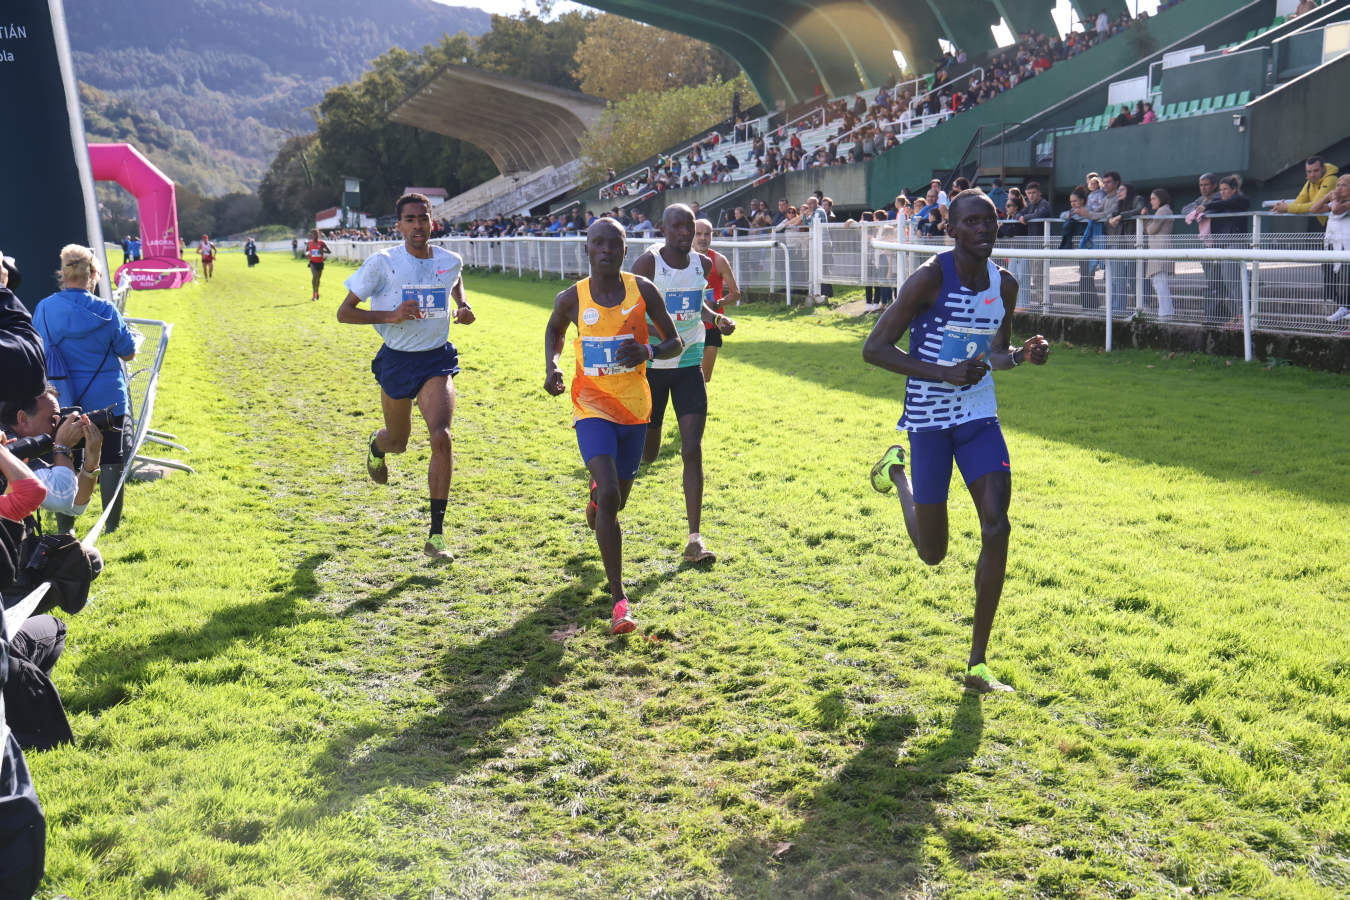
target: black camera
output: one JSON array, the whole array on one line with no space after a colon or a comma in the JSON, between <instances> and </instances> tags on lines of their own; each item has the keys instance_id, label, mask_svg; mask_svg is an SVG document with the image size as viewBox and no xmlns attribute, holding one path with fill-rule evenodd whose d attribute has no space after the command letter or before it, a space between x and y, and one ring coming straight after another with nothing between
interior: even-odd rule
<instances>
[{"instance_id":1,"label":"black camera","mask_svg":"<svg viewBox=\"0 0 1350 900\"><path fill-rule=\"evenodd\" d=\"M16 458L29 459L44 456L53 449L54 439L52 433L27 437L18 438L5 446ZM106 431L115 424L116 416L111 405L105 408L86 413L94 427L101 431ZM81 407L66 407L59 410L60 421L64 421L70 414L83 414ZM77 447L84 445L84 439L83 435L70 446Z\"/></svg>"}]
</instances>

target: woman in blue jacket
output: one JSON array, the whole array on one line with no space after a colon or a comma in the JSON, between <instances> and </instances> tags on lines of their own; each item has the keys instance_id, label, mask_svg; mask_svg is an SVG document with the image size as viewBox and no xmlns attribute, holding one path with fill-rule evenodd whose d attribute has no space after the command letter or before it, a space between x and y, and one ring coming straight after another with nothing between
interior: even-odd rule
<instances>
[{"instance_id":1,"label":"woman in blue jacket","mask_svg":"<svg viewBox=\"0 0 1350 900\"><path fill-rule=\"evenodd\" d=\"M98 282L100 269L90 248L72 244L62 248L60 278L62 289L37 303L33 324L45 343L50 380L57 386L62 407L78 406L87 411L111 407L116 419L105 433L98 472L102 501L107 506L120 479L130 430L123 428L129 408L129 389L120 361L134 359L137 344L116 306L92 293ZM113 531L120 521L122 496L117 494L104 529ZM64 532L73 526L73 519L58 515L58 528Z\"/></svg>"}]
</instances>

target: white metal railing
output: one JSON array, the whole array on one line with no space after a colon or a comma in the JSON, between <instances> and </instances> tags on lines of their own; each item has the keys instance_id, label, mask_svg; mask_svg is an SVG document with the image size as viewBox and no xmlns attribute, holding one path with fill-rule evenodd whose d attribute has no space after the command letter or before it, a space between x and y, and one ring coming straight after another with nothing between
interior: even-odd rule
<instances>
[{"instance_id":1,"label":"white metal railing","mask_svg":"<svg viewBox=\"0 0 1350 900\"><path fill-rule=\"evenodd\" d=\"M1109 310L1107 344L1112 346L1112 321L1128 317L1176 324L1243 329L1246 352L1252 354L1252 331L1329 336L1350 324L1327 321L1340 301L1331 302L1337 291L1350 292L1350 253L1322 249L1323 235L1313 232L1275 232L1261 227L1263 214L1248 214L1253 222L1251 232L1218 235L1172 234L1151 248L1141 220L1136 220L1134 234L1099 236L1092 249L1057 249L1061 238L1051 233L1060 219L1033 220L1042 233L1003 239L995 246L994 259L1012 270L1022 287L1018 307L1058 316L1100 318ZM899 285L923 259L949 246L945 238L920 237L912 221L836 224L786 230L769 239L754 235L746 239L718 238L712 245L729 258L743 287L783 292L790 306L794 290L819 298L825 285ZM435 243L458 252L469 267L562 278L588 273L583 236L559 238L526 237L437 239ZM337 258L358 263L377 250L397 242L330 242ZM659 238L630 238L628 263Z\"/></svg>"}]
</instances>

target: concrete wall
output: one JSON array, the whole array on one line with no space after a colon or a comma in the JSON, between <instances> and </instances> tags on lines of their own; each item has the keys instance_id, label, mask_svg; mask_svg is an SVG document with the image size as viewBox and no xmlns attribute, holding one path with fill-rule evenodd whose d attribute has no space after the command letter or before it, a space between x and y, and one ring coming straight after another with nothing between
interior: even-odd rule
<instances>
[{"instance_id":1,"label":"concrete wall","mask_svg":"<svg viewBox=\"0 0 1350 900\"><path fill-rule=\"evenodd\" d=\"M1165 103L1185 101L1250 90L1253 98L1264 92L1266 71L1271 51L1266 46L1254 49L1190 63L1186 65L1163 70L1162 81L1162 96Z\"/></svg>"},{"instance_id":2,"label":"concrete wall","mask_svg":"<svg viewBox=\"0 0 1350 900\"><path fill-rule=\"evenodd\" d=\"M1252 129L1240 133L1233 125L1233 110L1175 120L1081 134L1061 135L1055 140L1055 163L1053 185L1057 194L1063 194L1082 182L1084 172L1117 169L1125 180L1145 190L1182 180L1189 185L1202 172L1244 172L1247 168Z\"/></svg>"},{"instance_id":3,"label":"concrete wall","mask_svg":"<svg viewBox=\"0 0 1350 900\"><path fill-rule=\"evenodd\" d=\"M775 210L778 199L787 199L791 205L800 206L805 198L818 188L833 200L837 208L853 208L867 206L867 174L863 164L812 169L804 172L793 172L773 180L757 188L749 188L737 194L726 203L727 207L746 206L752 197L763 200ZM657 220L666 206L678 203L699 203L703 213L716 213L721 205L713 202L737 185L718 184L663 192L651 200L636 206Z\"/></svg>"},{"instance_id":4,"label":"concrete wall","mask_svg":"<svg viewBox=\"0 0 1350 900\"><path fill-rule=\"evenodd\" d=\"M1350 54L1347 54L1278 88L1249 106L1247 110L1251 134L1260 136L1260 140L1253 142L1248 173L1253 179L1266 180L1297 164L1309 155L1338 144L1350 136L1350 119L1338 112L1335 99L1344 95L1346 85L1350 83ZM1334 159L1339 164L1349 160Z\"/></svg>"}]
</instances>

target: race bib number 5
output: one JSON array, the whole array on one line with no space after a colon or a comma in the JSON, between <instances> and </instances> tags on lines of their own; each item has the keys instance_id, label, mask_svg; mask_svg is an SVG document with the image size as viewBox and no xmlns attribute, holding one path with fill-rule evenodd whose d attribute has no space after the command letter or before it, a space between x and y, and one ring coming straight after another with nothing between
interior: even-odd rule
<instances>
[{"instance_id":1,"label":"race bib number 5","mask_svg":"<svg viewBox=\"0 0 1350 900\"><path fill-rule=\"evenodd\" d=\"M589 337L581 339L583 373L590 376L596 376L625 373L633 370L633 367L627 366L620 362L617 355L618 348L625 342L634 338L630 333L608 337Z\"/></svg>"},{"instance_id":2,"label":"race bib number 5","mask_svg":"<svg viewBox=\"0 0 1350 900\"><path fill-rule=\"evenodd\" d=\"M673 290L666 292L664 299L667 310L675 322L688 321L700 316L704 294L702 290L691 290L677 291Z\"/></svg>"},{"instance_id":3,"label":"race bib number 5","mask_svg":"<svg viewBox=\"0 0 1350 900\"><path fill-rule=\"evenodd\" d=\"M402 301L414 300L418 303L420 319L443 319L448 318L449 300L449 289L442 285L405 285L402 289Z\"/></svg>"},{"instance_id":4,"label":"race bib number 5","mask_svg":"<svg viewBox=\"0 0 1350 900\"><path fill-rule=\"evenodd\" d=\"M943 340L939 353L938 364L943 365L954 365L969 360L982 360L987 359L995 331L974 331L949 328L944 331Z\"/></svg>"}]
</instances>

